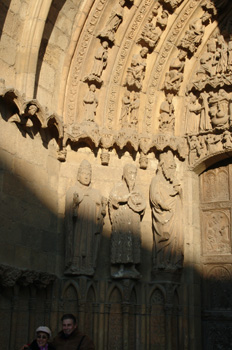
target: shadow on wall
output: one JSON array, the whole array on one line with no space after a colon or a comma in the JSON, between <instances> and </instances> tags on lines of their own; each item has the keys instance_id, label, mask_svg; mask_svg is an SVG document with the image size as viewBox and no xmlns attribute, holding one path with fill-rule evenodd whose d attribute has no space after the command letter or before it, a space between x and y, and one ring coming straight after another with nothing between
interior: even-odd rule
<instances>
[{"instance_id":1,"label":"shadow on wall","mask_svg":"<svg viewBox=\"0 0 232 350\"><path fill-rule=\"evenodd\" d=\"M232 303L230 298L232 290L230 267L218 263L210 264L202 275L192 265L185 265L181 275L161 272L148 279L112 279L110 275L110 239L102 235L98 257L96 275L89 276L64 275L64 230L58 225L59 217L39 198L37 185L46 197L46 189L40 179L41 174L37 174L37 184L29 170L28 164L11 152L2 148L0 165L1 193L0 215L1 221L0 281L1 289L0 305L1 315L0 328L3 332L2 347L9 350L20 348L21 344L32 339L37 326L44 324L51 326L54 335L60 329L59 321L63 313L70 312L77 314L80 328L85 330L94 340L97 349L118 349L118 344L122 349L127 343L128 349L168 349L189 349L191 343L199 348L202 341L202 349L211 349L217 346L226 346L230 349L231 335ZM53 283L42 285L33 275L39 271L55 273L60 277ZM152 262L150 252L143 249L140 270L151 270ZM6 275L5 264L13 267ZM22 277L19 271L28 271ZM195 335L194 339L190 337L194 329ZM22 166L25 170L22 177Z\"/></svg>"},{"instance_id":2,"label":"shadow on wall","mask_svg":"<svg viewBox=\"0 0 232 350\"><path fill-rule=\"evenodd\" d=\"M48 43L50 39L53 30L60 12L62 8L66 2L66 0L53 0L48 15L44 29L44 31L40 47L39 53L38 62L35 79L36 85L35 83L34 93L34 97L36 97L37 96L38 84L41 68Z\"/></svg>"},{"instance_id":3,"label":"shadow on wall","mask_svg":"<svg viewBox=\"0 0 232 350\"><path fill-rule=\"evenodd\" d=\"M49 325L55 335L60 327L59 319L63 313L72 312L78 316L79 325L93 338L97 349L108 349L113 350L126 348L131 350L176 349L230 349L232 341L232 308L231 251L216 261L212 260L201 273L190 265L184 267L181 275L165 274L161 272L148 280L140 279L111 279L110 274L110 240L102 234L95 276L64 276L64 231L56 211L52 211L45 198L58 194L49 192L49 184L43 181L39 168L37 172L31 173L34 164L22 160L22 154L10 147L1 149L0 170L0 191L1 195L0 210L1 226L0 263L0 305L1 315L0 326L2 348L8 350L19 349L22 344L33 339L36 327L42 324ZM34 278L37 271L41 271L58 274L58 278L54 283L41 285L41 280ZM150 270L152 263L150 252L142 248L141 270ZM48 41L52 31L52 26L48 19L46 26L46 34L40 50L40 58L42 62ZM57 6L53 4L49 16L55 22L59 12L65 2L57 2ZM8 129L4 124L4 139L12 143L11 125ZM3 9L3 17L6 15L8 5L0 5ZM41 69L41 63L37 70L37 80ZM10 270L5 270L8 265L14 267ZM27 272L22 279L21 271ZM231 227L229 233L231 237Z\"/></svg>"},{"instance_id":4,"label":"shadow on wall","mask_svg":"<svg viewBox=\"0 0 232 350\"><path fill-rule=\"evenodd\" d=\"M0 38L2 37L2 33L6 18L8 11L10 6L11 0L6 0L3 2L2 0L0 3Z\"/></svg>"}]
</instances>

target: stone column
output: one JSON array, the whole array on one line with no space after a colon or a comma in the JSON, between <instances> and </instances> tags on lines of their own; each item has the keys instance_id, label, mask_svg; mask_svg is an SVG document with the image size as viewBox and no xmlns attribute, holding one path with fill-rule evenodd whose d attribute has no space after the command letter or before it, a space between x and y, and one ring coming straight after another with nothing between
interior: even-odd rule
<instances>
[{"instance_id":1,"label":"stone column","mask_svg":"<svg viewBox=\"0 0 232 350\"><path fill-rule=\"evenodd\" d=\"M15 349L16 341L17 327L18 319L19 301L19 286L15 285L13 289L14 293L12 299L12 303L11 322L11 326L10 347L8 348L12 349Z\"/></svg>"},{"instance_id":2,"label":"stone column","mask_svg":"<svg viewBox=\"0 0 232 350\"><path fill-rule=\"evenodd\" d=\"M105 329L104 346L104 350L108 350L108 340L109 324L109 317L111 305L109 304L105 304L104 306L105 322Z\"/></svg>"},{"instance_id":3,"label":"stone column","mask_svg":"<svg viewBox=\"0 0 232 350\"><path fill-rule=\"evenodd\" d=\"M99 309L99 318L98 327L99 325L98 332L98 348L99 350L103 350L104 348L104 336L106 328L105 318L104 309L105 305L104 304L100 304Z\"/></svg>"},{"instance_id":4,"label":"stone column","mask_svg":"<svg viewBox=\"0 0 232 350\"><path fill-rule=\"evenodd\" d=\"M30 289L31 295L31 296L29 300L29 335L30 339L34 339L35 331L35 323L36 315L35 311L36 307L36 288L33 286L32 285Z\"/></svg>"},{"instance_id":5,"label":"stone column","mask_svg":"<svg viewBox=\"0 0 232 350\"><path fill-rule=\"evenodd\" d=\"M146 344L145 342L146 346L144 348L147 350L151 349L150 348L150 336L151 328L150 330L151 314L151 305L146 305L146 325L145 329L142 330L142 334L146 334Z\"/></svg>"},{"instance_id":6,"label":"stone column","mask_svg":"<svg viewBox=\"0 0 232 350\"><path fill-rule=\"evenodd\" d=\"M129 338L128 340L129 334L129 312L130 304L126 302L122 304L123 323L123 350L128 350L129 348Z\"/></svg>"},{"instance_id":7,"label":"stone column","mask_svg":"<svg viewBox=\"0 0 232 350\"><path fill-rule=\"evenodd\" d=\"M171 304L166 304L165 307L165 324L166 342L166 350L171 350L172 348L172 319L173 305Z\"/></svg>"},{"instance_id":8,"label":"stone column","mask_svg":"<svg viewBox=\"0 0 232 350\"><path fill-rule=\"evenodd\" d=\"M97 349L99 348L98 343L99 324L99 318L100 304L98 303L93 303L93 319L94 335L93 339L94 337L94 342L95 346Z\"/></svg>"},{"instance_id":9,"label":"stone column","mask_svg":"<svg viewBox=\"0 0 232 350\"><path fill-rule=\"evenodd\" d=\"M141 346L140 348L141 331L141 324L140 320L142 308L141 305L135 305L135 312L136 318L135 316L136 328L136 334L135 338L136 350L140 350Z\"/></svg>"},{"instance_id":10,"label":"stone column","mask_svg":"<svg viewBox=\"0 0 232 350\"><path fill-rule=\"evenodd\" d=\"M79 326L82 331L84 328L84 324L85 314L86 304L84 300L80 300L78 304L78 308L79 320Z\"/></svg>"}]
</instances>

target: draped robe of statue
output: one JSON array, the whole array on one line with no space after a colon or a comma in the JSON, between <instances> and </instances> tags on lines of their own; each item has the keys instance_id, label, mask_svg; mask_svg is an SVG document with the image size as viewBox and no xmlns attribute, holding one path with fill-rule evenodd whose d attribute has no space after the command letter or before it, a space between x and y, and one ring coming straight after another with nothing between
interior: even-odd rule
<instances>
[{"instance_id":1,"label":"draped robe of statue","mask_svg":"<svg viewBox=\"0 0 232 350\"><path fill-rule=\"evenodd\" d=\"M140 263L141 238L140 227L141 216L145 209L145 202L136 186L130 191L125 180L122 181L116 185L110 193L109 204L110 217L112 224L111 247L111 264L130 265L135 265Z\"/></svg>"},{"instance_id":2,"label":"draped robe of statue","mask_svg":"<svg viewBox=\"0 0 232 350\"><path fill-rule=\"evenodd\" d=\"M167 180L160 169L157 175L152 180L150 187L150 199L152 210L152 215L154 239L155 243L154 248L155 249L154 256L154 268L169 269L176 269L182 267L183 257L183 238L181 218L181 209L180 186L172 183L171 181Z\"/></svg>"},{"instance_id":3,"label":"draped robe of statue","mask_svg":"<svg viewBox=\"0 0 232 350\"><path fill-rule=\"evenodd\" d=\"M101 230L102 230L104 213L105 210L104 199L97 190L94 189L89 186L85 186L78 182L66 192L66 213L65 217L66 237L66 274L87 275L93 275L96 265L96 261L99 242ZM74 204L74 197L77 193L77 198Z\"/></svg>"}]
</instances>

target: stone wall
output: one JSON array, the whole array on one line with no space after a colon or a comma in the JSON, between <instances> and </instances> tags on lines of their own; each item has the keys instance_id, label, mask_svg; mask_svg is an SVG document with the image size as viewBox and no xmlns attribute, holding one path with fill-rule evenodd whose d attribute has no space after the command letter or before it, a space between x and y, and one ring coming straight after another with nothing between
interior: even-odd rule
<instances>
[{"instance_id":1,"label":"stone wall","mask_svg":"<svg viewBox=\"0 0 232 350\"><path fill-rule=\"evenodd\" d=\"M79 327L92 337L98 350L134 349L197 349L230 348L232 308L230 300L232 271L231 226L231 196L232 112L231 3L226 0L115 0L53 0L15 1L3 0L0 5L0 212L1 219L0 252L0 297L2 348L9 350L19 349L23 343L33 339L36 327L42 324L50 326L54 335L59 330L61 315L69 311L77 316Z\"/></svg>"}]
</instances>

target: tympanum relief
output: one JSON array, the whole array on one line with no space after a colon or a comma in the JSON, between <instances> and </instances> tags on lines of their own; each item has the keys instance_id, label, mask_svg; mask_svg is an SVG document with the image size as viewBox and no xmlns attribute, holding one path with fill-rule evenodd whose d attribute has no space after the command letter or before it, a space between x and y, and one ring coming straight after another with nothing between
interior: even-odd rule
<instances>
[{"instance_id":1,"label":"tympanum relief","mask_svg":"<svg viewBox=\"0 0 232 350\"><path fill-rule=\"evenodd\" d=\"M187 136L189 147L189 162L191 166L201 159L215 153L222 152L226 149L231 149L231 103L232 93L230 85L232 74L230 66L228 63L230 59L230 36L227 31L222 34L216 32L208 41L206 49L199 58L199 63L194 74L192 79L188 85L186 110L185 117L185 132Z\"/></svg>"},{"instance_id":2,"label":"tympanum relief","mask_svg":"<svg viewBox=\"0 0 232 350\"><path fill-rule=\"evenodd\" d=\"M223 166L223 167L212 169L202 174L201 179L201 183L202 189L201 193L202 211L203 255L218 255L231 254L231 234L230 230L231 222L230 188L230 172L231 170L229 166Z\"/></svg>"}]
</instances>

